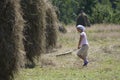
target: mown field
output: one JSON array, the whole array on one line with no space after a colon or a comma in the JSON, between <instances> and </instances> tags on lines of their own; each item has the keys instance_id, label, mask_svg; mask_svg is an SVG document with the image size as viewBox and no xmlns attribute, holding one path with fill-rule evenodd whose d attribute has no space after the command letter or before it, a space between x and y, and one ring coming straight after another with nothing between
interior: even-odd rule
<instances>
[{"instance_id":1,"label":"mown field","mask_svg":"<svg viewBox=\"0 0 120 80\"><path fill-rule=\"evenodd\" d=\"M86 31L88 37L89 43L90 44L89 53L88 57L89 63L87 67L82 67L83 62L76 56L76 53L77 51L72 52L72 54L61 56L56 57L55 54L63 53L77 48L77 44L79 39L79 34L76 30L74 25L70 25L66 26L67 32L68 33L62 34L64 33L59 33L58 40L58 45L59 45L63 46L61 48L57 48L57 51L47 54L43 55L42 53L41 64L40 62L36 63L39 64L34 68L28 69L30 68L25 69L21 69L17 75L16 74L15 80L120 80L120 25L106 24L101 24L99 25L92 25L91 28L87 28Z\"/></svg>"}]
</instances>

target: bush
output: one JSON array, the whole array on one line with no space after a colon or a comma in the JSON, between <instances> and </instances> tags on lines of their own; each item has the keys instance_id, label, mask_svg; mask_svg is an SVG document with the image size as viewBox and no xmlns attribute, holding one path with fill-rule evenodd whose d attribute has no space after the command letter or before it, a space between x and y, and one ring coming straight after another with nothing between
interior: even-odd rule
<instances>
[{"instance_id":1,"label":"bush","mask_svg":"<svg viewBox=\"0 0 120 80\"><path fill-rule=\"evenodd\" d=\"M112 22L112 23L119 24L120 24L120 18L119 14L120 16L120 11L116 10L115 11L113 15Z\"/></svg>"},{"instance_id":2,"label":"bush","mask_svg":"<svg viewBox=\"0 0 120 80\"><path fill-rule=\"evenodd\" d=\"M93 13L91 17L91 22L94 23L107 23L112 22L113 11L111 7L107 5L105 5L97 4L95 8L93 8Z\"/></svg>"}]
</instances>

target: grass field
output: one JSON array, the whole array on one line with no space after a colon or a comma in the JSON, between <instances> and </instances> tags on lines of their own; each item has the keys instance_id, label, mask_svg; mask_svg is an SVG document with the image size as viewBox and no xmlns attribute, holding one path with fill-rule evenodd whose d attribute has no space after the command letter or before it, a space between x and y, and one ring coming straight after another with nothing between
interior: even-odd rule
<instances>
[{"instance_id":1,"label":"grass field","mask_svg":"<svg viewBox=\"0 0 120 80\"><path fill-rule=\"evenodd\" d=\"M108 24L110 25L104 24L100 24L102 25L94 25L90 28L87 28L86 31L88 38L90 46L89 50L89 54L88 57L89 63L87 67L82 67L83 62L76 56L76 51L75 51L71 54L70 54L63 56L55 57L54 55L59 53L63 53L67 51L72 50L77 48L77 44L79 39L79 33L76 31L75 26L71 25L66 26L67 32L66 34L60 33L59 34L58 44L62 46L62 47L57 49L57 51L49 54L43 55L41 61L43 61L39 64L39 61L38 64L35 68L28 69L30 68L25 69L21 69L17 75L16 74L15 80L120 80L120 25L116 25ZM42 68L40 65L40 64L42 65Z\"/></svg>"}]
</instances>

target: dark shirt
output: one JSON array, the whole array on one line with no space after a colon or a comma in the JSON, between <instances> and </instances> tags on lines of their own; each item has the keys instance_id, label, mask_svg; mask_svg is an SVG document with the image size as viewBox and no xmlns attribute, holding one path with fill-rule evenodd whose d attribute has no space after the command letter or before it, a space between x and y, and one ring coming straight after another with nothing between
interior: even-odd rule
<instances>
[{"instance_id":1,"label":"dark shirt","mask_svg":"<svg viewBox=\"0 0 120 80\"><path fill-rule=\"evenodd\" d=\"M78 16L76 26L78 25L82 25L86 27L88 27L86 26L90 27L90 22L86 14L84 13L82 13Z\"/></svg>"}]
</instances>

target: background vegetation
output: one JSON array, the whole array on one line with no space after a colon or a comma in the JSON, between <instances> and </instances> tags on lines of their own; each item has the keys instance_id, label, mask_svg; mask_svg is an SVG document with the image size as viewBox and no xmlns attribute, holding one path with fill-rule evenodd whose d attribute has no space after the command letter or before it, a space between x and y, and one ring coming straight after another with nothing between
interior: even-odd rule
<instances>
[{"instance_id":1,"label":"background vegetation","mask_svg":"<svg viewBox=\"0 0 120 80\"><path fill-rule=\"evenodd\" d=\"M54 6L55 5L57 7L57 11L56 11L58 14L59 20L66 24L68 24L72 22L75 22L77 16L80 10L83 9L86 14L88 14L89 18L90 18L90 22L93 24L98 23L109 23L120 24L120 15L119 17L120 11L120 0L51 0Z\"/></svg>"}]
</instances>

